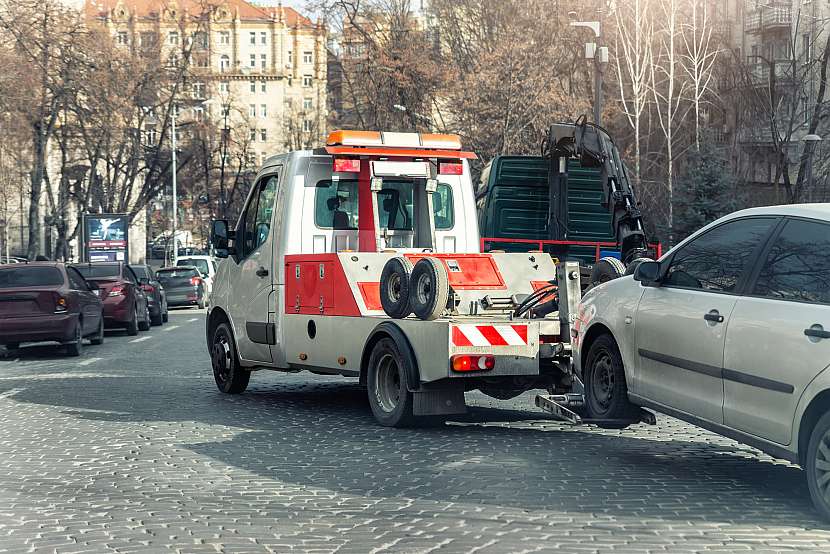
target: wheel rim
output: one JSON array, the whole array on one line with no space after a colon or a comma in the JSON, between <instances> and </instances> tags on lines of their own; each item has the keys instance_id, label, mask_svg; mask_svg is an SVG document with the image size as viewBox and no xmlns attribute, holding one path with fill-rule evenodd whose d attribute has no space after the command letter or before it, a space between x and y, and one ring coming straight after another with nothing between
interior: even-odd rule
<instances>
[{"instance_id":1,"label":"wheel rim","mask_svg":"<svg viewBox=\"0 0 830 554\"><path fill-rule=\"evenodd\" d=\"M830 504L830 430L827 430L819 441L815 456L815 475L818 491L826 503Z\"/></svg>"},{"instance_id":2,"label":"wheel rim","mask_svg":"<svg viewBox=\"0 0 830 554\"><path fill-rule=\"evenodd\" d=\"M213 368L216 379L221 383L225 383L229 379L232 368L231 348L227 337L223 332L215 337L211 355Z\"/></svg>"},{"instance_id":3,"label":"wheel rim","mask_svg":"<svg viewBox=\"0 0 830 554\"><path fill-rule=\"evenodd\" d=\"M424 304L428 304L431 298L432 286L431 277L427 274L421 274L418 278L416 284L416 293L419 303Z\"/></svg>"},{"instance_id":4,"label":"wheel rim","mask_svg":"<svg viewBox=\"0 0 830 554\"><path fill-rule=\"evenodd\" d=\"M83 323L79 322L77 327L76 328L76 334L75 332L76 337L77 347L80 348L82 347L82 339L83 341L82 332L82 324Z\"/></svg>"},{"instance_id":5,"label":"wheel rim","mask_svg":"<svg viewBox=\"0 0 830 554\"><path fill-rule=\"evenodd\" d=\"M389 413L393 412L397 407L400 401L400 388L401 384L400 371L399 367L392 355L386 354L379 360L375 388L375 395L378 404L384 412Z\"/></svg>"},{"instance_id":6,"label":"wheel rim","mask_svg":"<svg viewBox=\"0 0 830 554\"><path fill-rule=\"evenodd\" d=\"M396 303L400 300L401 296L401 276L398 274L393 274L389 277L388 282L387 295L388 299L394 303Z\"/></svg>"},{"instance_id":7,"label":"wheel rim","mask_svg":"<svg viewBox=\"0 0 830 554\"><path fill-rule=\"evenodd\" d=\"M612 358L608 352L604 351L599 354L594 363L591 382L592 388L592 398L597 407L604 413L608 411L613 400L615 380Z\"/></svg>"}]
</instances>

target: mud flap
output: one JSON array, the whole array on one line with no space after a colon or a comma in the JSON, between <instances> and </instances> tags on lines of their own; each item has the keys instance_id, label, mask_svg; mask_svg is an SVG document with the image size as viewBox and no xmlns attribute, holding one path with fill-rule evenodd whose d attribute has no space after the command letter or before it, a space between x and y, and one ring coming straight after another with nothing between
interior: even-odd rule
<instances>
[{"instance_id":1,"label":"mud flap","mask_svg":"<svg viewBox=\"0 0 830 554\"><path fill-rule=\"evenodd\" d=\"M466 406L463 388L440 388L431 390L427 389L413 392L413 415L417 416L438 415L449 415L462 414L466 413Z\"/></svg>"}]
</instances>

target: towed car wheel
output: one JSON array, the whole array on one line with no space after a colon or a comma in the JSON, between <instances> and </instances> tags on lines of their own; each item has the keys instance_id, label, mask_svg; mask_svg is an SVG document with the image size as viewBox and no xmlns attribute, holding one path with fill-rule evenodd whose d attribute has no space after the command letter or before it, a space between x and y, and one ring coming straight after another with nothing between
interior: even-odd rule
<instances>
[{"instance_id":1,"label":"towed car wheel","mask_svg":"<svg viewBox=\"0 0 830 554\"><path fill-rule=\"evenodd\" d=\"M806 457L806 468L808 486L813 503L820 515L826 519L830 519L830 413L826 413L817 423L812 431Z\"/></svg>"},{"instance_id":2,"label":"towed car wheel","mask_svg":"<svg viewBox=\"0 0 830 554\"><path fill-rule=\"evenodd\" d=\"M588 417L592 419L621 420L631 419L637 408L629 402L623 362L617 345L612 337L606 334L599 337L592 343L587 355L583 375L585 386L585 398ZM626 427L624 423L616 424L602 425L608 427Z\"/></svg>"},{"instance_id":3,"label":"towed car wheel","mask_svg":"<svg viewBox=\"0 0 830 554\"><path fill-rule=\"evenodd\" d=\"M149 309L145 304L145 309L144 309L142 321L138 325L139 331L148 331L151 326L151 319Z\"/></svg>"},{"instance_id":4,"label":"towed car wheel","mask_svg":"<svg viewBox=\"0 0 830 554\"><path fill-rule=\"evenodd\" d=\"M214 376L217 387L220 391L229 394L235 394L242 393L247 387L250 377L250 371L246 370L240 366L230 328L227 323L222 323L214 330L211 347L211 359Z\"/></svg>"}]
</instances>

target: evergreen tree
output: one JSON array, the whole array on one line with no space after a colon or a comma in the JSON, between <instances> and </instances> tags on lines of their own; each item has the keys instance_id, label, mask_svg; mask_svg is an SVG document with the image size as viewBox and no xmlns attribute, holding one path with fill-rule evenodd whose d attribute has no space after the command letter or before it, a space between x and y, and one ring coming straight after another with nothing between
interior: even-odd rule
<instances>
[{"instance_id":1,"label":"evergreen tree","mask_svg":"<svg viewBox=\"0 0 830 554\"><path fill-rule=\"evenodd\" d=\"M735 180L722 148L718 148L712 141L703 139L700 150L694 150L689 154L685 169L679 179L674 198L674 241L678 242L700 228L724 215L735 211L738 205Z\"/></svg>"}]
</instances>

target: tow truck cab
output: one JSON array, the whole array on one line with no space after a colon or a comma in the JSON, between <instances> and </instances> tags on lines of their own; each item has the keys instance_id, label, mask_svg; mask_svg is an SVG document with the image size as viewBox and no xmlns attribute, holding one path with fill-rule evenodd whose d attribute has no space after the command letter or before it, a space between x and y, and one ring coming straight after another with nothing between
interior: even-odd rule
<instances>
[{"instance_id":1,"label":"tow truck cab","mask_svg":"<svg viewBox=\"0 0 830 554\"><path fill-rule=\"evenodd\" d=\"M468 163L476 154L463 151L455 135L338 131L331 134L325 148L287 153L270 158L259 172L236 226L231 230L226 221L214 221L210 238L218 256L225 257L216 276L207 327L207 342L218 387L225 392L242 392L253 369L300 370L357 377L369 385L369 400L379 422L399 426L417 416L463 412L465 389L478 388L500 398L551 385L555 361L569 367L566 329L557 314L512 316L523 299L533 296L534 305L547 296L535 291L552 292L557 269L550 256L524 253L480 253L475 201ZM428 321L402 314L389 318L386 302L393 295L429 299L439 303ZM383 278L392 259L402 271L392 288ZM415 282L415 272L432 263L429 275ZM443 286L446 295L438 301L435 291Z\"/></svg>"}]
</instances>

